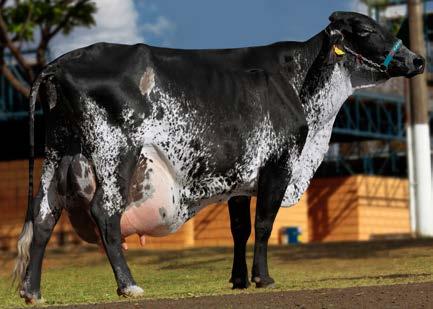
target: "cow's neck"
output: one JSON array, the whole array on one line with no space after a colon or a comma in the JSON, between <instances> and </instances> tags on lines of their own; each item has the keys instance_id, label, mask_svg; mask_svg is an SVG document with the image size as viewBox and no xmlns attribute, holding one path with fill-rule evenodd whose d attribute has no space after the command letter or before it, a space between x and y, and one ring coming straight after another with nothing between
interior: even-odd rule
<instances>
[{"instance_id":1,"label":"cow's neck","mask_svg":"<svg viewBox=\"0 0 433 309\"><path fill-rule=\"evenodd\" d=\"M300 97L310 129L318 129L330 121L334 120L343 103L353 92L349 73L343 65L339 63L332 65L326 65L325 62L331 48L328 35L323 31L303 44L303 51L304 55L308 55L305 63L303 80L301 88L298 90Z\"/></svg>"},{"instance_id":2,"label":"cow's neck","mask_svg":"<svg viewBox=\"0 0 433 309\"><path fill-rule=\"evenodd\" d=\"M300 93L312 67L313 67L318 58L322 56L323 51L329 43L327 41L327 34L323 31L305 42L289 42L285 52L290 56L291 61L287 62L290 66L289 70L284 69L285 64L284 63L281 72L291 84L296 91ZM296 71L296 75L292 73Z\"/></svg>"}]
</instances>

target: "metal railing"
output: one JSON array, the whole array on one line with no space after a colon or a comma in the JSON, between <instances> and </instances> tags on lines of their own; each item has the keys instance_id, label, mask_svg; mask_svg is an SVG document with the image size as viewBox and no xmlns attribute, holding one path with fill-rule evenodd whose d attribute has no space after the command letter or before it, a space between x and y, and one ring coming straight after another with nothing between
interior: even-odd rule
<instances>
[{"instance_id":1,"label":"metal railing","mask_svg":"<svg viewBox=\"0 0 433 309\"><path fill-rule=\"evenodd\" d=\"M0 75L0 122L18 120L28 117L28 99L20 93L14 89L14 88L6 78L2 75ZM8 67L13 74L22 84L26 86L30 86L27 80L23 77L24 75L20 68L15 64L14 59L11 55L7 54L5 56L5 61ZM33 50L22 51L24 56L30 56L34 55L35 51ZM41 113L38 103L36 113L39 114Z\"/></svg>"},{"instance_id":2,"label":"metal railing","mask_svg":"<svg viewBox=\"0 0 433 309\"><path fill-rule=\"evenodd\" d=\"M337 116L334 127L333 133L337 135L348 135L360 138L369 139L392 140L405 140L404 111L404 100L402 97L376 93L363 92L357 93L345 103Z\"/></svg>"}]
</instances>

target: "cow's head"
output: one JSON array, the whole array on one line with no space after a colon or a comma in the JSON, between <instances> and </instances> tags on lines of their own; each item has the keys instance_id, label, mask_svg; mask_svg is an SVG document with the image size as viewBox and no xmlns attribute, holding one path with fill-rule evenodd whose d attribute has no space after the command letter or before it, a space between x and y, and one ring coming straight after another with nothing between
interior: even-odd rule
<instances>
[{"instance_id":1,"label":"cow's head","mask_svg":"<svg viewBox=\"0 0 433 309\"><path fill-rule=\"evenodd\" d=\"M330 58L334 61L341 62L347 68L351 75L352 86L356 88L372 85L382 82L392 77L402 76L411 77L424 72L425 62L424 58L414 53L402 44L402 42L391 33L369 17L358 13L346 12L335 12L330 17L331 24L327 27L326 31L330 38L331 48Z\"/></svg>"}]
</instances>

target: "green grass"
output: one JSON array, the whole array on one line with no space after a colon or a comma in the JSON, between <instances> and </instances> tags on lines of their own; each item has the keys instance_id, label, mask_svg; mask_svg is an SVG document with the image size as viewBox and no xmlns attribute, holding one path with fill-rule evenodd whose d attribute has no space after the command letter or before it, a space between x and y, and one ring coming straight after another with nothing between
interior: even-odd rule
<instances>
[{"instance_id":1,"label":"green grass","mask_svg":"<svg viewBox=\"0 0 433 309\"><path fill-rule=\"evenodd\" d=\"M272 247L269 252L270 272L277 284L276 290L290 290L349 287L354 286L399 284L403 283L433 281L433 240L420 240L418 241L402 241L313 245L304 245L293 247ZM127 252L127 259L136 280L145 290L145 298L173 298L208 295L263 292L252 287L245 291L232 291L228 282L230 276L232 260L231 248L207 248L176 251L158 251L134 250ZM51 250L47 252L43 271L42 292L47 304L54 305L118 301L115 283L111 269L104 255L92 248L71 248L66 252L62 250ZM23 302L11 287L9 274L13 264L12 254L1 253L0 268L0 307L14 307L23 306ZM251 267L252 251L249 247L248 264Z\"/></svg>"}]
</instances>

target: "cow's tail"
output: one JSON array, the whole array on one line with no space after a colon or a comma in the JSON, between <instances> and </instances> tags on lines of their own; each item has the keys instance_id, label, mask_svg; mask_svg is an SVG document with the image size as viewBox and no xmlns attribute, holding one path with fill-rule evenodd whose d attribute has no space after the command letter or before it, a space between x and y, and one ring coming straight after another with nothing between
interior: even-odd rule
<instances>
[{"instance_id":1,"label":"cow's tail","mask_svg":"<svg viewBox=\"0 0 433 309\"><path fill-rule=\"evenodd\" d=\"M26 216L26 221L21 232L18 242L17 247L18 256L17 256L12 276L12 283L14 286L17 282L17 288L21 290L26 271L30 258L30 248L33 236L33 223L30 219L28 222ZM31 211L29 209L27 212Z\"/></svg>"},{"instance_id":2,"label":"cow's tail","mask_svg":"<svg viewBox=\"0 0 433 309\"><path fill-rule=\"evenodd\" d=\"M18 283L18 288L22 288L22 284L30 258L30 248L33 237L33 184L34 162L34 129L35 107L40 85L48 74L42 72L33 83L30 94L29 111L29 140L30 144L29 155L29 177L28 200L28 206L24 225L18 240L17 247L17 256L12 276L12 284Z\"/></svg>"}]
</instances>

